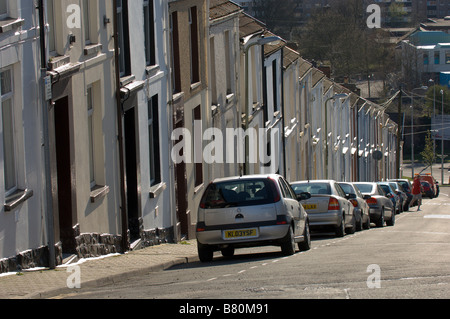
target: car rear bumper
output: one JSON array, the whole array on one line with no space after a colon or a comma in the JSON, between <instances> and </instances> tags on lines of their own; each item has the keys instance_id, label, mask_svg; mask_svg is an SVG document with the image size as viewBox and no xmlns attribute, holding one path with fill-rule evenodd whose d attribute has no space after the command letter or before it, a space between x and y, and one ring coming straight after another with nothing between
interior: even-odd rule
<instances>
[{"instance_id":1,"label":"car rear bumper","mask_svg":"<svg viewBox=\"0 0 450 319\"><path fill-rule=\"evenodd\" d=\"M315 213L308 213L309 220L310 224L310 227L321 226L337 226L341 225L342 217L342 213L339 211L327 211L329 212Z\"/></svg>"},{"instance_id":2,"label":"car rear bumper","mask_svg":"<svg viewBox=\"0 0 450 319\"><path fill-rule=\"evenodd\" d=\"M378 220L381 216L381 208L376 208L370 207L370 216L371 220ZM389 220L392 216L393 215L391 210L385 210L384 213L384 218Z\"/></svg>"},{"instance_id":3,"label":"car rear bumper","mask_svg":"<svg viewBox=\"0 0 450 319\"><path fill-rule=\"evenodd\" d=\"M257 246L262 243L279 241L285 237L288 232L291 223L287 220L286 216L278 216L277 221L272 221L257 223L249 223L225 225L207 226L203 223L198 223L196 235L197 239L201 244L208 245L226 246L230 245L235 246ZM249 230L256 230L256 234L249 237L235 238L226 238L225 231L240 230L244 231Z\"/></svg>"}]
</instances>

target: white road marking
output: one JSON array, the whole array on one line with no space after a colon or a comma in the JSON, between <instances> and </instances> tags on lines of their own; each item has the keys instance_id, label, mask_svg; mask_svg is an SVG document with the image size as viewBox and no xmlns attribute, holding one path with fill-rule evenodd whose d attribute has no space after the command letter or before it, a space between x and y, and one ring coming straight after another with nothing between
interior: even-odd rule
<instances>
[{"instance_id":1,"label":"white road marking","mask_svg":"<svg viewBox=\"0 0 450 319\"><path fill-rule=\"evenodd\" d=\"M429 219L450 219L450 215L425 215L424 218Z\"/></svg>"}]
</instances>

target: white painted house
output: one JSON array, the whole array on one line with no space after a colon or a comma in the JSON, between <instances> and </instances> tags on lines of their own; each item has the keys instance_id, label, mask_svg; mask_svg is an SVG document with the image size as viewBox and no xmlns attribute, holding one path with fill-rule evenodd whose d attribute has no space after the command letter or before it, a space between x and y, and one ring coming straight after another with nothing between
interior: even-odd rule
<instances>
[{"instance_id":1,"label":"white painted house","mask_svg":"<svg viewBox=\"0 0 450 319\"><path fill-rule=\"evenodd\" d=\"M15 271L18 266L26 268L35 264L41 264L45 257L45 252L41 247L46 246L46 215L43 178L42 133L40 104L38 96L42 97L40 83L40 73L35 64L39 65L39 32L37 28L38 15L31 1L2 1L0 5L0 105L1 109L0 134L0 200L2 204L0 208L0 272ZM37 258L27 263L22 263L21 258L27 255L31 256L33 250Z\"/></svg>"},{"instance_id":2,"label":"white painted house","mask_svg":"<svg viewBox=\"0 0 450 319\"><path fill-rule=\"evenodd\" d=\"M130 235L130 244L132 249L173 241L175 232L176 216L172 213L175 205L171 199L172 193L173 177L170 170L171 166L169 143L170 139L170 120L172 115L169 111L169 91L170 71L169 67L170 59L167 49L169 38L168 0L134 0L132 1L118 1L118 8L120 64L120 81L121 107L123 111L123 123L127 208L128 219L121 222L127 222Z\"/></svg>"}]
</instances>

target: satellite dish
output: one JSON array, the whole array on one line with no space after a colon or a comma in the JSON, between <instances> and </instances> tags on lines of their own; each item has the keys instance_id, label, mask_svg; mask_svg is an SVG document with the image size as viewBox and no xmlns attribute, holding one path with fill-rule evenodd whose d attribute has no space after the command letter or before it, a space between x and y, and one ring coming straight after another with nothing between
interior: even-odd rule
<instances>
[{"instance_id":1,"label":"satellite dish","mask_svg":"<svg viewBox=\"0 0 450 319\"><path fill-rule=\"evenodd\" d=\"M377 150L378 151L374 151L372 155L373 159L377 160L377 161L381 160L383 156L382 152Z\"/></svg>"}]
</instances>

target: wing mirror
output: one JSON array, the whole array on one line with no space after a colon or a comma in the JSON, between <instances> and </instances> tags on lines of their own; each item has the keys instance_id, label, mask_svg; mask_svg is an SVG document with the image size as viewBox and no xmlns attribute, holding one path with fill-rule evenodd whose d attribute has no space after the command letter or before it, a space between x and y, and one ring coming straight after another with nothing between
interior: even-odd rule
<instances>
[{"instance_id":1,"label":"wing mirror","mask_svg":"<svg viewBox=\"0 0 450 319\"><path fill-rule=\"evenodd\" d=\"M299 201L306 200L311 198L311 194L308 192L303 192L299 194L297 194L297 200Z\"/></svg>"},{"instance_id":2,"label":"wing mirror","mask_svg":"<svg viewBox=\"0 0 450 319\"><path fill-rule=\"evenodd\" d=\"M352 199L356 199L357 198L356 194L346 194L345 198L348 200Z\"/></svg>"}]
</instances>

